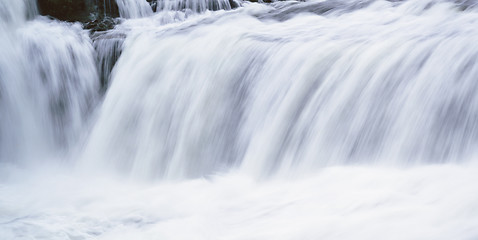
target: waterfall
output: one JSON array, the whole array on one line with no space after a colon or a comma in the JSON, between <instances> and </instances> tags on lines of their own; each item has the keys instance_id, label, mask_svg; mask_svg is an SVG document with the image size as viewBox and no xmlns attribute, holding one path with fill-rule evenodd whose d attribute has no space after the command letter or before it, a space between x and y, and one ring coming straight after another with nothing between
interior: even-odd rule
<instances>
[{"instance_id":1,"label":"waterfall","mask_svg":"<svg viewBox=\"0 0 478 240\"><path fill-rule=\"evenodd\" d=\"M204 176L232 168L262 176L293 171L310 170L332 165L365 164L406 165L437 163L465 162L473 156L477 141L477 107L473 77L477 74L474 23L475 9L473 4L448 2L346 2L337 1L251 5L236 12L212 12L172 23L168 21L130 22L112 32L93 36L94 44L79 25L62 23L43 19L27 21L28 12L36 11L31 2L21 1L9 6L2 0L3 35L1 39L4 50L1 67L2 118L1 135L2 160L26 151L21 148L35 148L47 152L70 151L88 126L87 117L96 104L100 86L109 87L97 112L99 118L94 122L79 164L95 165L146 178L178 178ZM297 15L305 11L311 15Z\"/></svg>"},{"instance_id":2,"label":"waterfall","mask_svg":"<svg viewBox=\"0 0 478 240\"><path fill-rule=\"evenodd\" d=\"M211 15L207 20L196 18L174 27L158 27L128 38L112 77L113 82L106 95L86 150L86 159L110 168L142 177L178 178L203 176L234 167L262 176L277 173L310 170L332 165L357 164L406 165L459 162L467 161L473 155L478 143L478 101L475 95L478 49L473 47L478 35L474 28L476 12L454 11L455 5L447 3L433 5L429 2L408 2L400 4L381 1L354 6L338 4L336 9L329 3L315 2L305 3L307 8L328 16L314 15L276 21L278 13L285 16L301 9L297 5L279 7L277 12L265 6L254 11L253 15L235 13ZM214 25L201 23L209 20L214 21Z\"/></svg>"},{"instance_id":3,"label":"waterfall","mask_svg":"<svg viewBox=\"0 0 478 240\"><path fill-rule=\"evenodd\" d=\"M79 23L62 22L38 15L34 0L0 0L0 240L50 239L116 240L137 239L328 239L332 240L365 239L461 239L478 239L478 162L477 158L478 136L478 4L474 1L440 0L326 0L257 2L226 0L117 0L121 19L98 19L93 24L115 23L114 28L105 31L87 30ZM110 0L94 0L101 11L115 6ZM154 13L149 4L157 4Z\"/></svg>"},{"instance_id":4,"label":"waterfall","mask_svg":"<svg viewBox=\"0 0 478 240\"><path fill-rule=\"evenodd\" d=\"M44 19L25 21L36 9L33 3L18 1L12 2L0 1L1 17L7 20L0 23L1 34L0 39L2 52L0 59L0 162L17 162L43 156L49 156L66 151L77 142L84 129L88 114L97 100L98 90L98 80L91 41L79 24L67 24Z\"/></svg>"}]
</instances>

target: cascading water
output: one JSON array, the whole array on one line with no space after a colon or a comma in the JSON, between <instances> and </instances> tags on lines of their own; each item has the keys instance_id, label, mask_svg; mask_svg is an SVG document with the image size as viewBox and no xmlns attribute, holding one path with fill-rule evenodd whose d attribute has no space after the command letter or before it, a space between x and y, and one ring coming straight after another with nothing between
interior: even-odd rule
<instances>
[{"instance_id":1,"label":"cascading water","mask_svg":"<svg viewBox=\"0 0 478 240\"><path fill-rule=\"evenodd\" d=\"M15 23L19 23L24 21L27 19L32 17L37 14L37 9L35 0L21 0L13 2L4 0L0 1L0 17L2 27L6 27L9 25L14 25Z\"/></svg>"},{"instance_id":2,"label":"cascading water","mask_svg":"<svg viewBox=\"0 0 478 240\"><path fill-rule=\"evenodd\" d=\"M276 15L266 7L256 14L264 21L257 21L255 17L237 12L218 17L213 24L201 24L206 19L198 18L177 26L156 28L131 38L117 66L112 85L107 94L89 143L87 159L113 166L128 172L137 172L138 176L203 176L233 165L260 174L279 171L286 172L292 168L313 169L322 166L352 163L409 164L465 161L474 154L478 138L476 127L478 107L474 93L476 86L474 76L478 74L478 67L474 64L478 49L472 47L478 33L470 30L474 23L474 12L450 12L449 8L420 6L416 3L407 3L391 8L392 3L380 2L361 10L342 15L334 12L327 18L317 15L294 19L284 22L267 22ZM321 9L328 6L321 3L309 3L308 8ZM449 25L450 17L459 19L461 26ZM404 13L407 20L397 21L397 16ZM436 73L437 69L447 69L446 73Z\"/></svg>"},{"instance_id":3,"label":"cascading water","mask_svg":"<svg viewBox=\"0 0 478 240\"><path fill-rule=\"evenodd\" d=\"M135 18L146 17L152 15L152 9L151 7L146 0L116 0L116 2L118 6L119 12L121 17L126 18Z\"/></svg>"},{"instance_id":4,"label":"cascading water","mask_svg":"<svg viewBox=\"0 0 478 240\"><path fill-rule=\"evenodd\" d=\"M118 32L110 31L112 32L101 33L97 33L92 37L95 50L97 54L97 60L99 72L102 74L100 76L102 89L106 89L108 86L111 72L116 62L121 54L122 49L124 40L126 36L123 32L116 33Z\"/></svg>"},{"instance_id":5,"label":"cascading water","mask_svg":"<svg viewBox=\"0 0 478 240\"><path fill-rule=\"evenodd\" d=\"M204 12L208 10L230 10L241 5L241 2L237 0L156 0L152 1L151 5L145 0L115 0L118 6L119 12L121 17L126 18L139 18L151 16L153 13L153 9L159 12L180 11L187 10L193 12L199 13Z\"/></svg>"},{"instance_id":6,"label":"cascading water","mask_svg":"<svg viewBox=\"0 0 478 240\"><path fill-rule=\"evenodd\" d=\"M1 120L0 127L0 162L9 161L19 161L24 158L30 158L39 154L51 154L60 149L66 149L78 139L84 129L86 121L86 114L90 111L98 94L98 79L90 40L79 25L65 24L44 19L26 22L26 13L35 11L25 7L29 6L34 9L34 4L20 1L12 7L6 0L1 1L2 12L10 12L11 17L6 17L17 20L1 22L0 26L4 34L0 38L3 53L0 57Z\"/></svg>"},{"instance_id":7,"label":"cascading water","mask_svg":"<svg viewBox=\"0 0 478 240\"><path fill-rule=\"evenodd\" d=\"M90 34L78 24L64 23L36 16L33 1L0 2L0 69L0 239L368 239L474 239L478 237L478 198L476 148L478 144L478 100L476 96L478 61L478 11L475 1L421 0L397 1L369 0L284 1L268 4L237 2L237 9L231 1L157 1L155 13L146 0L117 1L122 18L137 18L122 21L112 30Z\"/></svg>"},{"instance_id":8,"label":"cascading water","mask_svg":"<svg viewBox=\"0 0 478 240\"><path fill-rule=\"evenodd\" d=\"M157 11L178 11L188 9L194 12L204 12L208 10L220 10L222 9L229 10L236 7L241 5L241 1L233 0L157 0L156 5Z\"/></svg>"}]
</instances>

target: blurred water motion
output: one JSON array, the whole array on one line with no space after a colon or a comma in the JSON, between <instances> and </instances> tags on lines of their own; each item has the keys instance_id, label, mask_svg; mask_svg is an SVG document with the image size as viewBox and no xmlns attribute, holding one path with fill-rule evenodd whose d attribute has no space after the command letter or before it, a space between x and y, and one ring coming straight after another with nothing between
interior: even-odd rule
<instances>
[{"instance_id":1,"label":"blurred water motion","mask_svg":"<svg viewBox=\"0 0 478 240\"><path fill-rule=\"evenodd\" d=\"M146 0L116 0L121 18L112 30L90 33L79 23L67 23L38 16L34 0L0 0L0 172L0 239L389 239L473 239L478 237L478 187L473 182L477 180L478 108L477 89L478 63L478 12L475 1L418 0L410 1L358 0L288 1L265 4L238 1L202 0L157 1L154 11Z\"/></svg>"}]
</instances>

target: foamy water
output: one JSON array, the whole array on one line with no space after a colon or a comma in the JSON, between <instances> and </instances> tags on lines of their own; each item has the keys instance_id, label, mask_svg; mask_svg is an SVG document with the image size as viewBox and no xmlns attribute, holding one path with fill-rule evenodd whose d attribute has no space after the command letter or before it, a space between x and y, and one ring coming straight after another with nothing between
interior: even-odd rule
<instances>
[{"instance_id":1,"label":"foamy water","mask_svg":"<svg viewBox=\"0 0 478 240\"><path fill-rule=\"evenodd\" d=\"M62 172L33 173L19 179L13 175L0 189L1 239L156 239L389 239L473 239L478 235L477 188L474 183L477 179L476 168L445 165L424 167L405 170L378 168L345 167L327 168L311 176L295 179L275 179L259 182L245 175L231 174L203 179L151 184L136 184L89 175L80 176Z\"/></svg>"},{"instance_id":2,"label":"foamy water","mask_svg":"<svg viewBox=\"0 0 478 240\"><path fill-rule=\"evenodd\" d=\"M123 21L111 31L91 35L78 24L66 23L37 16L34 1L0 1L0 68L0 239L285 239L478 239L478 168L475 148L478 142L478 101L476 97L478 14L475 1L323 1L259 3L220 1L159 1L156 13L142 0L117 1Z\"/></svg>"}]
</instances>

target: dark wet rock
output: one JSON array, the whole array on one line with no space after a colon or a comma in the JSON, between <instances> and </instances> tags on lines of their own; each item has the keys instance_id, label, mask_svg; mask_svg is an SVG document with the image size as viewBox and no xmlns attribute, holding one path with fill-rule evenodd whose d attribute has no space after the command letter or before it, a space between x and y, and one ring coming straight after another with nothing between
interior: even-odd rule
<instances>
[{"instance_id":1,"label":"dark wet rock","mask_svg":"<svg viewBox=\"0 0 478 240\"><path fill-rule=\"evenodd\" d=\"M231 9L234 9L239 7L242 5L238 2L240 1L230 0L229 1L229 3L231 7ZM267 0L269 1L271 0Z\"/></svg>"},{"instance_id":2,"label":"dark wet rock","mask_svg":"<svg viewBox=\"0 0 478 240\"><path fill-rule=\"evenodd\" d=\"M110 30L114 28L116 25L120 23L120 20L118 19L113 18L109 17L105 17L90 21L85 24L84 23L84 28L90 30L91 32L104 31Z\"/></svg>"},{"instance_id":3,"label":"dark wet rock","mask_svg":"<svg viewBox=\"0 0 478 240\"><path fill-rule=\"evenodd\" d=\"M119 12L115 0L38 0L38 5L40 12L40 14L58 19L59 20L73 22L81 22L85 23L93 20L105 17L119 17Z\"/></svg>"},{"instance_id":4,"label":"dark wet rock","mask_svg":"<svg viewBox=\"0 0 478 240\"><path fill-rule=\"evenodd\" d=\"M147 0L147 1L151 6L152 10L155 12L157 10L157 6L158 6L157 0Z\"/></svg>"},{"instance_id":5,"label":"dark wet rock","mask_svg":"<svg viewBox=\"0 0 478 240\"><path fill-rule=\"evenodd\" d=\"M88 19L90 11L89 6L86 1L68 0L38 0L38 6L41 14L53 17L60 20L69 21L84 21Z\"/></svg>"}]
</instances>

